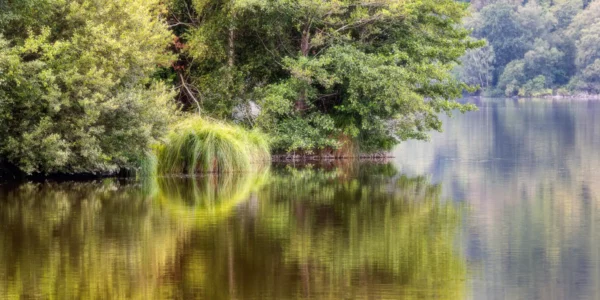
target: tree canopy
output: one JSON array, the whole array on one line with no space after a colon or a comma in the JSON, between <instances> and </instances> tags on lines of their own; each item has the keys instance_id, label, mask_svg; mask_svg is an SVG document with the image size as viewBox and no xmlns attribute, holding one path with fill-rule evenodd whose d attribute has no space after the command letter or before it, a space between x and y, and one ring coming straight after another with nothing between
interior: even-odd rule
<instances>
[{"instance_id":1,"label":"tree canopy","mask_svg":"<svg viewBox=\"0 0 600 300\"><path fill-rule=\"evenodd\" d=\"M453 0L366 1L348 0L323 1L307 0L106 0L7 0L0 3L0 164L11 165L26 173L112 173L124 168L136 168L154 144L162 140L179 112L178 103L190 114L236 122L241 126L256 128L268 133L274 153L296 152L328 155L338 151L373 152L387 150L406 139L427 139L427 131L442 129L438 114L471 110L475 107L454 101L470 86L451 74L466 50L474 51L481 43L469 37L469 31L461 26L463 17L468 14L467 5ZM484 50L488 64L493 62L490 49Z\"/></svg>"},{"instance_id":2,"label":"tree canopy","mask_svg":"<svg viewBox=\"0 0 600 300\"><path fill-rule=\"evenodd\" d=\"M465 23L465 27L473 30L472 37L487 40L490 50L486 57L494 57L491 70L487 65L480 62L481 55L477 56L470 52L462 58L463 67L455 70L458 78L470 84L478 84L488 95L525 96L533 96L555 94L569 94L586 93L597 94L600 90L598 69L596 61L600 56L598 49L598 35L600 28L600 1L590 2L578 0L538 1L479 1L470 6L473 14ZM474 77L473 74L490 74L492 80L482 82L479 77Z\"/></svg>"},{"instance_id":3,"label":"tree canopy","mask_svg":"<svg viewBox=\"0 0 600 300\"><path fill-rule=\"evenodd\" d=\"M472 109L453 101L468 86L450 76L450 71L464 52L480 44L468 39L468 31L459 26L467 11L465 5L450 0L402 1L316 1L312 0L242 1L181 1L173 2L173 25L180 27L182 46L178 76L183 96L190 103L201 103L205 113L223 118L232 118L236 109L246 110L253 103L260 105L261 111L254 119L249 113L241 120L256 125L273 134L273 149L283 152L296 151L315 152L342 147L345 140L357 141L362 151L389 149L400 141L413 138L424 139L428 130L440 130L441 124L437 117L438 113Z\"/></svg>"},{"instance_id":4,"label":"tree canopy","mask_svg":"<svg viewBox=\"0 0 600 300\"><path fill-rule=\"evenodd\" d=\"M27 173L41 172L50 173L114 172L121 168L134 167L152 141L161 137L174 113L173 95L164 84L152 81L150 77L158 65L168 65L172 57L167 48L173 37L167 26L157 13L159 1L151 0L124 1L120 0L98 1L27 0L3 2L8 7L0 11L0 31L0 74L0 157Z\"/></svg>"}]
</instances>

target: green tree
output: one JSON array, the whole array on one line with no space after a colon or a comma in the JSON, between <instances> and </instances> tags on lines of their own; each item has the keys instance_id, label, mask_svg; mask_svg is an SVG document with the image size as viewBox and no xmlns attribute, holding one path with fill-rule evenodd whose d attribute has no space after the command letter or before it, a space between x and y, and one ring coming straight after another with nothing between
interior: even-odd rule
<instances>
[{"instance_id":1,"label":"green tree","mask_svg":"<svg viewBox=\"0 0 600 300\"><path fill-rule=\"evenodd\" d=\"M477 85L483 89L490 87L493 81L493 76L495 56L494 49L489 44L480 48L468 50L461 59L461 65L454 71L458 73L459 78L466 83L472 85Z\"/></svg>"},{"instance_id":2,"label":"green tree","mask_svg":"<svg viewBox=\"0 0 600 300\"><path fill-rule=\"evenodd\" d=\"M589 6L585 7L585 9L581 11L573 18L571 23L568 28L569 34L573 36L574 39L578 39L580 36L582 31L598 21L600 17L600 2L592 2Z\"/></svg>"},{"instance_id":3,"label":"green tree","mask_svg":"<svg viewBox=\"0 0 600 300\"><path fill-rule=\"evenodd\" d=\"M0 38L0 146L0 160L16 166L25 173L44 173L115 172L120 168L133 168L153 141L161 137L174 114L173 95L165 85L151 81L150 77L159 65L167 66L172 58L166 49L172 38L166 24L159 15L161 7L158 0L111 0L102 2L91 0L66 1L60 0L36 0L22 2L10 1L0 17L4 25L0 32L6 35L5 39ZM37 4L48 9L39 10Z\"/></svg>"},{"instance_id":4,"label":"green tree","mask_svg":"<svg viewBox=\"0 0 600 300\"><path fill-rule=\"evenodd\" d=\"M537 1L528 1L524 4L517 3L499 2L487 5L466 22L466 27L473 29L474 37L487 39L495 52L495 60L493 71L496 87L509 95L516 94L520 86L537 76L541 75L546 78L545 82L546 86L554 86L558 84L566 84L573 73L573 59L571 55L574 45L564 30L578 10L576 1L567 0L556 5L565 9L560 11L555 8L548 8L553 4ZM523 69L516 73L515 67L520 66L518 60L523 60ZM519 76L525 81L520 81Z\"/></svg>"},{"instance_id":5,"label":"green tree","mask_svg":"<svg viewBox=\"0 0 600 300\"><path fill-rule=\"evenodd\" d=\"M169 3L172 26L182 42L179 66L175 68L176 77L181 87L180 99L185 103L190 104L196 109L201 107L202 113L223 119L232 119L235 108L248 108L252 99L252 88L275 79L269 77L270 71L278 69L277 61L264 54L264 47L256 36L261 26L267 26L253 10L248 2L235 0L193 1L176 0Z\"/></svg>"},{"instance_id":6,"label":"green tree","mask_svg":"<svg viewBox=\"0 0 600 300\"><path fill-rule=\"evenodd\" d=\"M525 81L526 76L525 73L525 64L523 60L513 60L506 66L498 81L497 87L504 92L505 96L512 96L517 95L520 84Z\"/></svg>"},{"instance_id":7,"label":"green tree","mask_svg":"<svg viewBox=\"0 0 600 300\"><path fill-rule=\"evenodd\" d=\"M520 25L524 30L528 44L532 46L534 40L538 38L545 38L553 30L557 22L552 13L544 6L536 1L528 1L522 6L518 6L517 11L517 19Z\"/></svg>"},{"instance_id":8,"label":"green tree","mask_svg":"<svg viewBox=\"0 0 600 300\"><path fill-rule=\"evenodd\" d=\"M527 41L525 31L521 24L516 12L515 6L503 3L497 3L484 7L478 15L479 20L474 29L474 36L478 38L486 38L496 53L495 65L496 71L501 73L502 68L512 61L521 58L528 49Z\"/></svg>"},{"instance_id":9,"label":"green tree","mask_svg":"<svg viewBox=\"0 0 600 300\"><path fill-rule=\"evenodd\" d=\"M556 24L557 28L561 29L565 29L570 25L574 18L583 8L583 2L580 0L566 0L559 2L551 8L551 9L556 20Z\"/></svg>"},{"instance_id":10,"label":"green tree","mask_svg":"<svg viewBox=\"0 0 600 300\"><path fill-rule=\"evenodd\" d=\"M577 41L576 44L577 49L576 62L577 67L581 70L586 68L589 65L595 62L600 56L600 50L598 47L600 40L600 21L592 24L584 29L582 29L580 37Z\"/></svg>"},{"instance_id":11,"label":"green tree","mask_svg":"<svg viewBox=\"0 0 600 300\"><path fill-rule=\"evenodd\" d=\"M550 46L549 43L541 39L537 39L532 49L524 54L524 71L526 75L526 79L532 79L537 76L541 75L545 77L545 83L549 86L556 82L563 83L567 83L568 79L563 66L564 58L564 53L555 48Z\"/></svg>"},{"instance_id":12,"label":"green tree","mask_svg":"<svg viewBox=\"0 0 600 300\"><path fill-rule=\"evenodd\" d=\"M531 97L544 96L544 95L551 94L551 90L546 89L548 84L546 79L543 75L539 75L523 84L519 91L519 96Z\"/></svg>"},{"instance_id":13,"label":"green tree","mask_svg":"<svg viewBox=\"0 0 600 300\"><path fill-rule=\"evenodd\" d=\"M61 16L58 11L57 1L53 0L4 0L0 2L0 31L4 33L5 38L12 39L16 37L24 38L27 34L27 30L23 30L25 29L37 26L49 25L53 17L59 17Z\"/></svg>"},{"instance_id":14,"label":"green tree","mask_svg":"<svg viewBox=\"0 0 600 300\"><path fill-rule=\"evenodd\" d=\"M596 59L592 64L587 65L584 69L579 72L577 76L573 77L569 84L571 88L575 90L580 91L591 93L600 93L600 59Z\"/></svg>"},{"instance_id":15,"label":"green tree","mask_svg":"<svg viewBox=\"0 0 600 300\"><path fill-rule=\"evenodd\" d=\"M577 68L577 75L571 80L570 85L572 89L595 93L600 91L598 84L600 76L600 70L599 66L600 52L597 46L600 41L599 35L600 33L600 2L593 2L573 18L573 21L566 32L575 40L576 55L575 53L575 64Z\"/></svg>"},{"instance_id":16,"label":"green tree","mask_svg":"<svg viewBox=\"0 0 600 300\"><path fill-rule=\"evenodd\" d=\"M275 151L325 151L342 147L342 141L355 140L363 151L388 149L402 140L413 138L424 139L427 131L442 128L437 113L473 109L453 101L467 86L451 77L450 72L464 52L480 44L467 39L469 32L458 25L467 12L465 5L449 0L359 2L355 0L329 1L300 0L296 1L279 0L275 1L193 1L192 26L181 35L186 44L184 56L187 60L188 81L184 76L181 83L192 82L193 88L182 90L205 105L208 114L231 116L233 107L254 101L260 104L262 111L255 122L272 134ZM220 99L230 104L215 108L209 103L223 103L212 99ZM206 73L207 67L216 71Z\"/></svg>"}]
</instances>

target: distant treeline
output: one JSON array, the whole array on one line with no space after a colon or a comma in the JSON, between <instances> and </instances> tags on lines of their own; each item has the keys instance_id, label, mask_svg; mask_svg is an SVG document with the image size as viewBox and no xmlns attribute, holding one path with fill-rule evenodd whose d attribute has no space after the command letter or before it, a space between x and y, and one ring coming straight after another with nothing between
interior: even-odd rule
<instances>
[{"instance_id":1,"label":"distant treeline","mask_svg":"<svg viewBox=\"0 0 600 300\"><path fill-rule=\"evenodd\" d=\"M463 65L454 70L458 77L468 83L481 86L484 95L497 96L521 96L526 97L550 95L595 94L600 93L600 1L572 0L504 1L482 0L473 0L471 4L472 15L465 19L465 27L472 30L472 38L487 40L486 47L469 50L462 59Z\"/></svg>"}]
</instances>

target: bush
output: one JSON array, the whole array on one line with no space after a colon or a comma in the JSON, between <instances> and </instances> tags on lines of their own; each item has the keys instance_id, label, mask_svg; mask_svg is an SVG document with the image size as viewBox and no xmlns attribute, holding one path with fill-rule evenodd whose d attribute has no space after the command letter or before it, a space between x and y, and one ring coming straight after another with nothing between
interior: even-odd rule
<instances>
[{"instance_id":1,"label":"bush","mask_svg":"<svg viewBox=\"0 0 600 300\"><path fill-rule=\"evenodd\" d=\"M483 91L482 94L483 97L493 97L491 98L498 97L504 97L505 95L505 91L497 88L491 88Z\"/></svg>"},{"instance_id":2,"label":"bush","mask_svg":"<svg viewBox=\"0 0 600 300\"><path fill-rule=\"evenodd\" d=\"M172 57L167 51L172 38L166 23L156 14L159 0L108 0L100 2L91 0L71 1L69 5L62 1L35 1L23 0L21 5L10 5L0 12L0 55L0 160L28 174L37 173L115 173L122 169L136 168L145 151L165 134L176 110L172 90L160 83L151 82L151 78L159 65L168 65Z\"/></svg>"},{"instance_id":3,"label":"bush","mask_svg":"<svg viewBox=\"0 0 600 300\"><path fill-rule=\"evenodd\" d=\"M543 75L539 75L525 83L519 90L519 96L526 97L538 97L550 95L552 94L552 89L545 88L546 84L546 80Z\"/></svg>"},{"instance_id":4,"label":"bush","mask_svg":"<svg viewBox=\"0 0 600 300\"><path fill-rule=\"evenodd\" d=\"M559 96L564 96L562 97L570 96L572 93L569 89L565 88L558 88L556 91L556 95Z\"/></svg>"},{"instance_id":5,"label":"bush","mask_svg":"<svg viewBox=\"0 0 600 300\"><path fill-rule=\"evenodd\" d=\"M168 136L166 143L156 147L156 166L158 174L186 174L224 172L248 171L262 165L270 160L270 151L267 136L256 130L247 130L241 127L214 120L209 121L198 117L191 117L176 125ZM148 164L152 167L152 156L150 156ZM152 174L152 172L146 171L142 174Z\"/></svg>"}]
</instances>

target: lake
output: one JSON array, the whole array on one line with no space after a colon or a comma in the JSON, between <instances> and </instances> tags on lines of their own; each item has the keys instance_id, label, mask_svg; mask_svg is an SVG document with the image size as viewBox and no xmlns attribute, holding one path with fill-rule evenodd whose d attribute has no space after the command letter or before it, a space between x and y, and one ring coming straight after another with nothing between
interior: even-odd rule
<instances>
[{"instance_id":1,"label":"lake","mask_svg":"<svg viewBox=\"0 0 600 300\"><path fill-rule=\"evenodd\" d=\"M391 162L335 162L319 164L274 165L257 173L147 179L143 180L107 179L92 181L36 182L0 185L0 298L57 299L481 299L600 299L600 102L577 100L535 100L487 99L474 101L479 111L444 119L444 133L433 133L430 142L408 141L395 148Z\"/></svg>"}]
</instances>

